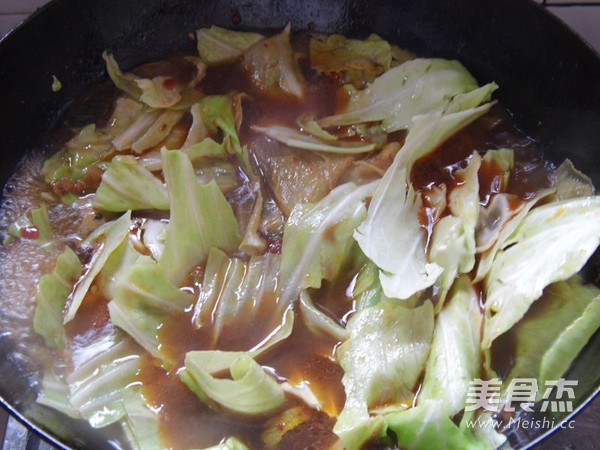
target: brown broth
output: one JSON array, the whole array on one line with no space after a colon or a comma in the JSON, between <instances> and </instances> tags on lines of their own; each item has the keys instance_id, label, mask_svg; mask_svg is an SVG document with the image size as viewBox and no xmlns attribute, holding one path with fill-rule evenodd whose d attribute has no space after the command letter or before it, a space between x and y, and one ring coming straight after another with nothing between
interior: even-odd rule
<instances>
[{"instance_id":1,"label":"brown broth","mask_svg":"<svg viewBox=\"0 0 600 450\"><path fill-rule=\"evenodd\" d=\"M97 286L93 285L88 292L80 306L74 319L65 326L68 338L72 341L77 341L77 346L84 346L88 343L89 339L103 330L110 322L110 317L108 309L108 301L99 291Z\"/></svg>"},{"instance_id":2,"label":"brown broth","mask_svg":"<svg viewBox=\"0 0 600 450\"><path fill-rule=\"evenodd\" d=\"M543 160L541 148L514 126L507 111L496 105L491 111L446 141L435 151L420 159L415 163L411 172L411 180L415 189L419 191L434 185L446 184L449 193L461 180L456 179L455 172L466 167L470 155L475 151L483 153L489 149L512 148L515 154L515 168L511 175L509 185L506 192L526 199L550 184L549 177L552 167ZM480 185L480 200L486 204L489 196L497 193L495 178L501 174L498 167L483 165L479 175Z\"/></svg>"},{"instance_id":3,"label":"brown broth","mask_svg":"<svg viewBox=\"0 0 600 450\"><path fill-rule=\"evenodd\" d=\"M275 374L295 385L306 380L315 394L323 403L324 410L331 415L339 413L345 400L345 395L341 381L343 372L340 366L335 362L334 351L339 342L325 336L318 336L311 332L304 324L300 313L296 312L295 320L292 335L279 346L261 359L261 364L271 368Z\"/></svg>"},{"instance_id":4,"label":"brown broth","mask_svg":"<svg viewBox=\"0 0 600 450\"><path fill-rule=\"evenodd\" d=\"M550 177L553 167L543 160L541 149L534 142L515 127L507 111L496 105L489 112L443 143L434 151L416 161L412 168L410 176L413 186L417 192L422 191L423 203L418 216L420 225L426 230L428 243L431 237L435 223L439 217L451 214L447 206L443 212L436 211L424 194L436 188L446 189L446 197L455 188L464 182L456 172L467 167L471 155L476 151L481 154L490 149L513 148L515 157L515 166L510 175L507 189L499 189L503 173L499 165L483 162L478 173L480 203L485 207L492 197L501 192L512 194L510 207L515 209L524 201L531 198L539 191L551 185Z\"/></svg>"},{"instance_id":5,"label":"brown broth","mask_svg":"<svg viewBox=\"0 0 600 450\"><path fill-rule=\"evenodd\" d=\"M320 117L332 114L335 110L335 98L333 85L329 79L324 77L318 79L317 83L309 87L304 99L300 100L293 98L250 97L244 104L244 120L240 134L241 140L248 140L252 137L251 125L267 126L277 124L296 126L297 119L302 116L313 117Z\"/></svg>"},{"instance_id":6,"label":"brown broth","mask_svg":"<svg viewBox=\"0 0 600 450\"><path fill-rule=\"evenodd\" d=\"M174 449L183 449L213 445L232 435L239 436L261 449L260 434L266 417L251 420L224 412L215 412L201 403L177 377L177 368L168 373L147 357L137 379L144 387L144 394L154 408L160 411L161 423L161 435L163 443ZM338 342L323 336L316 336L306 328L299 313L297 311L292 335L266 354L258 358L259 363L281 381L285 380L295 385L305 382L322 402L325 413L333 416L340 412L346 399L341 380L343 371L335 361L333 355ZM191 316L186 320L165 322L160 334L163 345L169 349L169 355L177 358L177 367L183 367L183 358L187 351L214 348L206 334L190 326ZM219 340L217 348L231 350L248 349L247 343L242 347L240 342L233 348L228 348L227 338L239 339L242 334L229 330L223 340ZM288 395L285 409L301 403L297 398ZM313 432L320 433L318 427Z\"/></svg>"},{"instance_id":7,"label":"brown broth","mask_svg":"<svg viewBox=\"0 0 600 450\"><path fill-rule=\"evenodd\" d=\"M179 379L175 371L167 372L158 366L149 358L145 358L138 379L143 385L144 396L152 407L159 412L161 423L160 433L162 444L175 450L185 450L191 448L204 448L212 446L233 435L239 436L250 442L257 444L256 439L261 430L261 423L244 422L241 418L225 414L217 414L203 403L194 395L190 395L190 391Z\"/></svg>"}]
</instances>

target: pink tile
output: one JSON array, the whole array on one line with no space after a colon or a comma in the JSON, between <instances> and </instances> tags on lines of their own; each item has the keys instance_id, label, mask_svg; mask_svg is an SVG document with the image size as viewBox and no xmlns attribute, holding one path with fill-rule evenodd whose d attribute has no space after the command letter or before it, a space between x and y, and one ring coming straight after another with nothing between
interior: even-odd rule
<instances>
[{"instance_id":1,"label":"pink tile","mask_svg":"<svg viewBox=\"0 0 600 450\"><path fill-rule=\"evenodd\" d=\"M594 3L598 4L598 0L547 0L546 5L551 6L554 4L583 4L588 3L592 4Z\"/></svg>"},{"instance_id":2,"label":"pink tile","mask_svg":"<svg viewBox=\"0 0 600 450\"><path fill-rule=\"evenodd\" d=\"M0 15L0 38L6 35L10 31L17 25L29 16L26 14L12 14L8 15Z\"/></svg>"},{"instance_id":3,"label":"pink tile","mask_svg":"<svg viewBox=\"0 0 600 450\"><path fill-rule=\"evenodd\" d=\"M574 30L597 50L600 51L600 6L569 6L567 7L549 7L548 9Z\"/></svg>"},{"instance_id":4,"label":"pink tile","mask_svg":"<svg viewBox=\"0 0 600 450\"><path fill-rule=\"evenodd\" d=\"M37 8L43 5L49 1L47 0L0 0L0 14L27 14L33 12Z\"/></svg>"}]
</instances>

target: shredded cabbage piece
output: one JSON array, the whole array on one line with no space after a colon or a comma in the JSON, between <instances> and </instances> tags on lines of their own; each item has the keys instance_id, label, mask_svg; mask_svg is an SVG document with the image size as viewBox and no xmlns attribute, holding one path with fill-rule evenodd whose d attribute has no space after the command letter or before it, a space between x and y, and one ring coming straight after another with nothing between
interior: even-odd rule
<instances>
[{"instance_id":1,"label":"shredded cabbage piece","mask_svg":"<svg viewBox=\"0 0 600 450\"><path fill-rule=\"evenodd\" d=\"M466 402L469 385L471 381L480 377L480 351L481 329L483 318L479 303L479 296L467 276L461 276L454 285L447 305L437 316L431 347L431 351L425 371L425 375L418 396L417 405L423 405L432 402L436 403L436 408L451 418L464 409Z\"/></svg>"},{"instance_id":2,"label":"shredded cabbage piece","mask_svg":"<svg viewBox=\"0 0 600 450\"><path fill-rule=\"evenodd\" d=\"M336 141L335 143L324 141L320 138L304 134L292 128L279 125L274 125L267 127L252 126L253 130L285 144L291 147L330 153L345 154L359 154L369 152L376 148L376 143L346 143L342 141Z\"/></svg>"}]
</instances>

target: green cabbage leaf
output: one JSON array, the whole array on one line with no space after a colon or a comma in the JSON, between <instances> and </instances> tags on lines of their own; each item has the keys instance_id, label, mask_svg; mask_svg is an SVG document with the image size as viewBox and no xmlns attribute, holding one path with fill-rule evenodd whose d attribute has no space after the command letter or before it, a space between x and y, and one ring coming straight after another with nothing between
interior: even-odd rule
<instances>
[{"instance_id":1,"label":"green cabbage leaf","mask_svg":"<svg viewBox=\"0 0 600 450\"><path fill-rule=\"evenodd\" d=\"M206 404L214 408L221 408L239 414L250 416L258 416L277 411L283 404L285 399L284 392L280 385L264 371L260 365L247 355L241 355L232 362L229 368L231 379L216 378L205 369L211 365L210 359L211 355L201 354L197 352L186 353L185 368L178 372L179 378Z\"/></svg>"},{"instance_id":2,"label":"green cabbage leaf","mask_svg":"<svg viewBox=\"0 0 600 450\"><path fill-rule=\"evenodd\" d=\"M279 303L278 284L278 276L280 265L280 255L269 253L259 256L253 256L247 261L237 258L230 258L221 251L211 247L200 287L200 291L194 311L194 323L197 328L207 328L211 330L213 342L217 342L224 328L240 326L242 320L245 326L265 324L265 316L274 320L273 327L281 322L288 306Z\"/></svg>"},{"instance_id":3,"label":"green cabbage leaf","mask_svg":"<svg viewBox=\"0 0 600 450\"><path fill-rule=\"evenodd\" d=\"M161 181L145 168L132 156L115 156L109 164L108 170L104 172L101 183L96 192L94 200L94 206L101 210L112 212L121 212L129 210L143 210L148 209L169 210L169 200L166 188Z\"/></svg>"},{"instance_id":4,"label":"green cabbage leaf","mask_svg":"<svg viewBox=\"0 0 600 450\"><path fill-rule=\"evenodd\" d=\"M36 299L36 307L33 320L34 330L44 338L48 347L53 348L63 348L65 344L65 332L63 324L63 310L76 281L82 272L82 266L76 254L67 246L62 254L58 257L52 273L44 275L39 281Z\"/></svg>"},{"instance_id":5,"label":"green cabbage leaf","mask_svg":"<svg viewBox=\"0 0 600 450\"><path fill-rule=\"evenodd\" d=\"M328 73L335 73L342 76L342 82L351 83L358 87L365 83L370 83L379 75L390 69L392 60L392 49L389 43L378 36L374 34L364 40L350 39L338 34L326 36L316 36L311 38L309 47L311 67L319 72Z\"/></svg>"},{"instance_id":6,"label":"green cabbage leaf","mask_svg":"<svg viewBox=\"0 0 600 450\"><path fill-rule=\"evenodd\" d=\"M122 72L118 64L112 55L105 51L102 56L105 61L108 74L116 87L130 96L134 99L143 103L152 108L160 109L173 108L184 109L189 107L203 95L194 89L194 85L197 84L203 75L203 68L199 65L195 68L199 73L190 86L186 84L165 76L158 76L151 79L142 78L134 74Z\"/></svg>"},{"instance_id":7,"label":"green cabbage leaf","mask_svg":"<svg viewBox=\"0 0 600 450\"><path fill-rule=\"evenodd\" d=\"M273 125L266 127L252 126L253 131L263 134L290 147L320 152L342 154L360 154L372 151L376 148L376 143L358 143L346 142L338 140L332 142L323 140L317 137L303 133L293 128L281 125Z\"/></svg>"},{"instance_id":8,"label":"green cabbage leaf","mask_svg":"<svg viewBox=\"0 0 600 450\"><path fill-rule=\"evenodd\" d=\"M320 310L318 308L313 302L308 292L304 290L301 292L299 302L303 320L307 328L316 335L321 335L328 336L340 342L342 342L348 339L349 335L346 329L339 325L336 321Z\"/></svg>"},{"instance_id":9,"label":"green cabbage leaf","mask_svg":"<svg viewBox=\"0 0 600 450\"><path fill-rule=\"evenodd\" d=\"M474 152L466 169L456 171L455 176L463 183L453 189L449 196L449 206L451 214L442 218L435 224L430 244L429 259L444 269L438 281L441 291L436 309L442 306L446 294L454 282L458 274L468 273L474 268L476 251L475 232L479 214L479 189L478 172L481 162L481 158L478 153Z\"/></svg>"},{"instance_id":10,"label":"green cabbage leaf","mask_svg":"<svg viewBox=\"0 0 600 450\"><path fill-rule=\"evenodd\" d=\"M425 249L425 234L418 221L418 213L421 206L421 199L414 190L409 180L410 169L415 161L433 151L451 136L483 114L490 108L489 104L476 108L445 115L439 113L416 117L412 128L409 132L404 145L396 155L392 164L386 171L378 186L369 206L366 219L361 223L354 235L364 254L380 268L380 279L385 295L390 298L407 299L416 293L434 284L443 271L442 267L435 263L428 261Z\"/></svg>"},{"instance_id":11,"label":"green cabbage leaf","mask_svg":"<svg viewBox=\"0 0 600 450\"><path fill-rule=\"evenodd\" d=\"M306 90L305 81L292 49L290 42L291 27L289 23L281 33L260 41L248 49L245 53L242 60L242 66L248 75L254 87L266 96L289 96L303 99Z\"/></svg>"},{"instance_id":12,"label":"green cabbage leaf","mask_svg":"<svg viewBox=\"0 0 600 450\"><path fill-rule=\"evenodd\" d=\"M126 413L124 418L122 427L133 448L137 450L162 450L165 446L161 443L160 432L160 418L158 413L148 405L143 395L141 386L134 386L127 387L123 394L123 401Z\"/></svg>"},{"instance_id":13,"label":"green cabbage leaf","mask_svg":"<svg viewBox=\"0 0 600 450\"><path fill-rule=\"evenodd\" d=\"M339 186L318 202L313 204L299 204L295 206L285 225L281 255L281 274L283 303L287 304L296 300L301 290L312 287L319 288L323 279L331 280L336 276L353 247L352 235L355 229L366 216L365 200L375 192L377 181L360 187L350 183Z\"/></svg>"},{"instance_id":14,"label":"green cabbage leaf","mask_svg":"<svg viewBox=\"0 0 600 450\"><path fill-rule=\"evenodd\" d=\"M400 412L388 415L386 419L386 426L396 434L399 448L414 450L427 450L431 449L448 450L492 450L493 448L481 442L471 430L459 427L445 414L443 402L434 400L422 405Z\"/></svg>"},{"instance_id":15,"label":"green cabbage leaf","mask_svg":"<svg viewBox=\"0 0 600 450\"><path fill-rule=\"evenodd\" d=\"M592 285L584 285L579 277L574 277L569 280L558 282L549 286L545 291L542 298L537 301L524 320L520 322L511 330L515 344L514 364L505 381L505 387L515 378L534 378L538 380L538 395L543 394L545 382L562 378L575 358L600 326L600 289Z\"/></svg>"},{"instance_id":16,"label":"green cabbage leaf","mask_svg":"<svg viewBox=\"0 0 600 450\"><path fill-rule=\"evenodd\" d=\"M65 378L69 391L69 402L74 409L95 428L101 428L116 422L126 415L126 411L123 399L125 391L130 384L134 382L140 367L140 360L139 347L136 346L117 330L108 329L93 337L91 341L84 346L75 349L71 358L72 370Z\"/></svg>"},{"instance_id":17,"label":"green cabbage leaf","mask_svg":"<svg viewBox=\"0 0 600 450\"><path fill-rule=\"evenodd\" d=\"M192 295L179 289L166 278L154 260L146 256L140 256L136 262L117 283L115 287L115 296L108 306L112 323L126 332L154 357L162 360L168 365L172 362L167 355L163 352L158 333L164 320L175 314L181 314L194 303Z\"/></svg>"},{"instance_id":18,"label":"green cabbage leaf","mask_svg":"<svg viewBox=\"0 0 600 450\"><path fill-rule=\"evenodd\" d=\"M487 350L496 338L507 331L521 319L530 307L542 294L544 288L552 283L568 279L579 271L598 246L600 240L600 197L583 197L548 204L532 209L522 221L512 235L504 242L503 249L495 257L485 281L486 298L485 309L486 315L482 348Z\"/></svg>"},{"instance_id":19,"label":"green cabbage leaf","mask_svg":"<svg viewBox=\"0 0 600 450\"><path fill-rule=\"evenodd\" d=\"M131 223L131 213L128 211L115 221L109 222L96 230L93 234L88 237L88 241L98 247L67 303L64 319L65 324L69 322L74 318L86 295L96 277L104 267L110 256L128 236Z\"/></svg>"},{"instance_id":20,"label":"green cabbage leaf","mask_svg":"<svg viewBox=\"0 0 600 450\"><path fill-rule=\"evenodd\" d=\"M431 350L417 402L419 406L435 401L438 411L445 413L447 417L452 418L465 408L468 388L471 381L479 377L481 363L480 352L481 327L483 319L480 309L478 292L474 290L469 279L465 275L457 280L450 294L448 302L438 315L436 321Z\"/></svg>"},{"instance_id":21,"label":"green cabbage leaf","mask_svg":"<svg viewBox=\"0 0 600 450\"><path fill-rule=\"evenodd\" d=\"M412 407L414 397L414 392L428 359L434 328L434 312L432 303L427 301L417 308L409 308L403 303L396 300L382 299L378 304L355 313L349 320L346 328L351 337L337 348L337 357L344 371L342 381L346 394L346 401L334 427L334 431L342 440L348 449L357 449L384 424L376 417L378 408L401 410Z\"/></svg>"},{"instance_id":22,"label":"green cabbage leaf","mask_svg":"<svg viewBox=\"0 0 600 450\"><path fill-rule=\"evenodd\" d=\"M41 382L41 386L36 401L37 403L58 411L72 418L81 419L81 416L77 410L73 408L69 400L69 389L65 381L50 371L44 371Z\"/></svg>"},{"instance_id":23,"label":"green cabbage leaf","mask_svg":"<svg viewBox=\"0 0 600 450\"><path fill-rule=\"evenodd\" d=\"M410 128L414 125L412 121L413 117L434 112L451 113L475 107L490 100L492 92L498 87L493 82L479 89L477 82L459 62L441 59L414 59L389 70L379 77L368 87L362 90L349 89L349 100L345 110L339 114L320 119L318 124L324 127L342 126L360 123L381 121L386 133Z\"/></svg>"},{"instance_id":24,"label":"green cabbage leaf","mask_svg":"<svg viewBox=\"0 0 600 450\"><path fill-rule=\"evenodd\" d=\"M251 32L234 31L226 29L214 25L209 28L204 28L200 29L196 32L197 42L197 49L202 61L209 65L224 63L232 61L242 56L246 50L265 37L260 34Z\"/></svg>"},{"instance_id":25,"label":"green cabbage leaf","mask_svg":"<svg viewBox=\"0 0 600 450\"><path fill-rule=\"evenodd\" d=\"M165 244L163 252L158 262L159 268L172 283L178 286L195 267L206 260L210 248L215 247L224 251L235 252L241 241L238 224L230 205L214 181L206 185L199 184L188 156L182 151L169 151L162 149L164 171L170 203L170 220L165 231Z\"/></svg>"}]
</instances>

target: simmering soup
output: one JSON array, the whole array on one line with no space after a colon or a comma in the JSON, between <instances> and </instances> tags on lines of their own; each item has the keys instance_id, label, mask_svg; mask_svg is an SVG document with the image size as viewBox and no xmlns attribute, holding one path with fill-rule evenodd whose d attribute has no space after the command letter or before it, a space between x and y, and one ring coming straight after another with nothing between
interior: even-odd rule
<instances>
[{"instance_id":1,"label":"simmering soup","mask_svg":"<svg viewBox=\"0 0 600 450\"><path fill-rule=\"evenodd\" d=\"M73 107L52 141L53 153L29 157L7 187L1 218L5 237L0 256L2 325L37 372L38 403L108 433L115 446L138 449L281 449L440 448L496 448L505 438L488 421L509 418L540 400L547 384L563 378L573 360L600 325L600 290L578 275L600 240L600 202L589 179L568 160L557 166L543 159L541 146L518 130L509 113L493 99L496 83L481 86L458 61L420 58L374 35L361 40L338 35L292 34L289 26L279 33L248 33L213 27L196 32L197 55L179 55L123 72L113 54L104 54L110 81L94 89ZM513 394L522 382L536 383L525 400Z\"/></svg>"}]
</instances>

